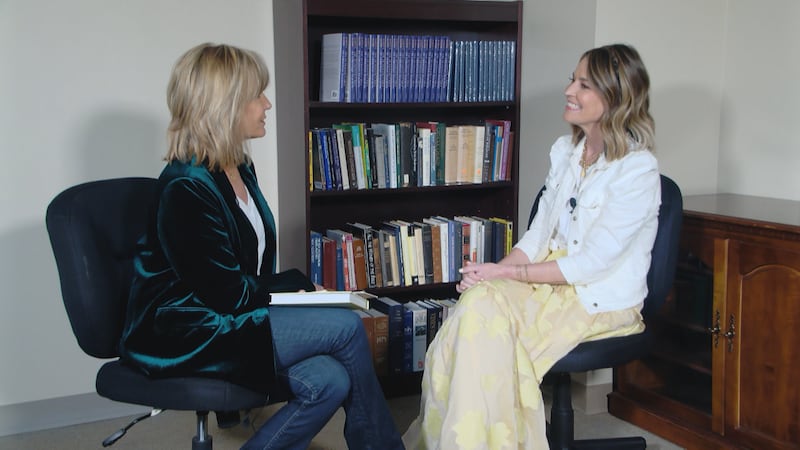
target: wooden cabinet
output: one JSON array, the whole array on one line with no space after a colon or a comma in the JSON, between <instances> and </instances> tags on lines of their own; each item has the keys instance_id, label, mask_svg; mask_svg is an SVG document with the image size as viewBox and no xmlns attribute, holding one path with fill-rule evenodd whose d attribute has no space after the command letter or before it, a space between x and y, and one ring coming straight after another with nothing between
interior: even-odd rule
<instances>
[{"instance_id":1,"label":"wooden cabinet","mask_svg":"<svg viewBox=\"0 0 800 450\"><path fill-rule=\"evenodd\" d=\"M723 448L800 449L800 274L800 202L727 194L685 197L679 268L672 295L662 312L656 349L650 357L615 369L615 388L609 399L609 412L690 449Z\"/></svg>"}]
</instances>

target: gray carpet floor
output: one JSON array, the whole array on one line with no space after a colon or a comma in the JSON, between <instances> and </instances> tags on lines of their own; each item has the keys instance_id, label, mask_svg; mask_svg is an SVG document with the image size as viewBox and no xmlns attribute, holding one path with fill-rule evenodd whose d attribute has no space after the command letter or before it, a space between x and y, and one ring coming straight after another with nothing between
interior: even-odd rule
<instances>
[{"instance_id":1,"label":"gray carpet floor","mask_svg":"<svg viewBox=\"0 0 800 450\"><path fill-rule=\"evenodd\" d=\"M57 449L69 450L102 449L101 442L112 433L128 424L133 417L125 417L36 432L0 437L0 449L27 450ZM167 411L141 422L130 429L124 437L109 448L113 450L140 449L164 450L189 449L195 432L195 415L189 412ZM642 435L648 441L648 449L665 450L677 450L682 448L605 413L586 415L576 411L575 416L576 437L604 437ZM347 449L342 433L345 415L341 409L314 439L310 450L343 450ZM252 429L244 426L227 429L218 429L212 414L209 418L209 430L216 450L238 449L252 433ZM399 429L404 431L416 416L419 408L419 395L389 399L389 404ZM254 425L258 426L279 404L255 412Z\"/></svg>"}]
</instances>

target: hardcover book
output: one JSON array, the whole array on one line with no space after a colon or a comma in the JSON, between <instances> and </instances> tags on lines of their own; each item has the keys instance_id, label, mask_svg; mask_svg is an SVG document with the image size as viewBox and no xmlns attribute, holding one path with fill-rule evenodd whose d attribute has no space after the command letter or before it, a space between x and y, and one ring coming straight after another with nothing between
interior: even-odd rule
<instances>
[{"instance_id":1,"label":"hardcover book","mask_svg":"<svg viewBox=\"0 0 800 450\"><path fill-rule=\"evenodd\" d=\"M310 277L313 283L320 285L323 285L323 277L322 238L322 234L316 231L312 230L310 232L310 247L311 251L310 264Z\"/></svg>"},{"instance_id":2,"label":"hardcover book","mask_svg":"<svg viewBox=\"0 0 800 450\"><path fill-rule=\"evenodd\" d=\"M374 362L376 373L378 376L388 375L389 371L389 362L388 358L389 346L389 334L388 315L375 309L371 309L366 312L374 318L374 333L375 337L374 358Z\"/></svg>"},{"instance_id":3,"label":"hardcover book","mask_svg":"<svg viewBox=\"0 0 800 450\"><path fill-rule=\"evenodd\" d=\"M419 234L418 239L420 246L418 254L419 258L417 260L418 266L422 268L420 275L420 284L431 284L435 282L435 274L433 248L433 233L431 224L424 222L415 221L412 225L416 228L415 233ZM435 263L440 264L440 260L438 258ZM438 251L438 238L436 243ZM439 282L442 279L440 275Z\"/></svg>"},{"instance_id":4,"label":"hardcover book","mask_svg":"<svg viewBox=\"0 0 800 450\"><path fill-rule=\"evenodd\" d=\"M400 137L399 150L400 160L401 186L405 187L417 185L417 174L415 165L416 159L414 156L416 149L416 143L414 137L416 133L414 123L410 122L399 122Z\"/></svg>"},{"instance_id":5,"label":"hardcover book","mask_svg":"<svg viewBox=\"0 0 800 450\"><path fill-rule=\"evenodd\" d=\"M325 235L337 242L337 249L341 247L342 259L342 270L343 286L336 289L348 291L357 289L353 245L353 234L339 229L327 229Z\"/></svg>"},{"instance_id":6,"label":"hardcover book","mask_svg":"<svg viewBox=\"0 0 800 450\"><path fill-rule=\"evenodd\" d=\"M441 224L436 222L431 222L430 219L423 219L423 221L429 225L431 237L431 255L433 276L432 283L439 283L443 282L443 275L444 271L443 268L442 247L441 242L442 238L441 233ZM424 233L422 237L426 237Z\"/></svg>"},{"instance_id":7,"label":"hardcover book","mask_svg":"<svg viewBox=\"0 0 800 450\"><path fill-rule=\"evenodd\" d=\"M277 306L305 306L328 307L338 307L355 308L368 310L370 300L378 297L363 291L336 291L321 290L317 291L291 292L270 293L270 305Z\"/></svg>"},{"instance_id":8,"label":"hardcover book","mask_svg":"<svg viewBox=\"0 0 800 450\"><path fill-rule=\"evenodd\" d=\"M380 241L378 236L378 232L377 230L373 233L372 244L375 273L375 287L384 287L384 283L382 256L382 252L380 248Z\"/></svg>"},{"instance_id":9,"label":"hardcover book","mask_svg":"<svg viewBox=\"0 0 800 450\"><path fill-rule=\"evenodd\" d=\"M392 374L398 374L403 373L404 365L404 308L402 304L388 297L380 297L371 301L371 306L376 310L386 314L388 318L388 372Z\"/></svg>"},{"instance_id":10,"label":"hardcover book","mask_svg":"<svg viewBox=\"0 0 800 450\"><path fill-rule=\"evenodd\" d=\"M321 240L322 248L322 286L329 290L337 290L337 245L335 241L323 235Z\"/></svg>"},{"instance_id":11,"label":"hardcover book","mask_svg":"<svg viewBox=\"0 0 800 450\"><path fill-rule=\"evenodd\" d=\"M322 40L322 52L320 92L319 95L320 101L327 102L341 102L345 101L345 92L347 81L346 77L348 70L348 62L349 36L345 33L333 33L323 35Z\"/></svg>"},{"instance_id":12,"label":"hardcover book","mask_svg":"<svg viewBox=\"0 0 800 450\"><path fill-rule=\"evenodd\" d=\"M353 311L361 318L367 338L373 363L373 366L376 366L376 347L375 324L375 317L369 314L368 310L356 309Z\"/></svg>"},{"instance_id":13,"label":"hardcover book","mask_svg":"<svg viewBox=\"0 0 800 450\"><path fill-rule=\"evenodd\" d=\"M384 249L384 259L385 263L391 271L391 277L393 281L393 286L404 286L404 274L402 270L402 250L400 246L400 235L399 226L388 221L380 224L380 229L384 238L386 247Z\"/></svg>"},{"instance_id":14,"label":"hardcover book","mask_svg":"<svg viewBox=\"0 0 800 450\"><path fill-rule=\"evenodd\" d=\"M338 145L334 130L329 128L320 129L321 135L324 139L324 146L326 149L328 156L329 169L331 174L332 186L331 184L332 190L343 190L342 171L340 162Z\"/></svg>"},{"instance_id":15,"label":"hardcover book","mask_svg":"<svg viewBox=\"0 0 800 450\"><path fill-rule=\"evenodd\" d=\"M426 310L426 320L427 324L426 341L426 349L431 343L438 329L438 325L437 310L433 305L423 300L419 300L414 302L421 307Z\"/></svg>"},{"instance_id":16,"label":"hardcover book","mask_svg":"<svg viewBox=\"0 0 800 450\"><path fill-rule=\"evenodd\" d=\"M380 287L383 285L378 283L378 276L380 271L378 254L376 255L375 243L377 236L376 231L371 226L357 222L349 222L344 225L345 230L353 234L354 238L357 237L363 240L365 261L367 286L371 288Z\"/></svg>"},{"instance_id":17,"label":"hardcover book","mask_svg":"<svg viewBox=\"0 0 800 450\"><path fill-rule=\"evenodd\" d=\"M424 218L423 221L431 225L434 268L434 283L450 282L450 277L449 266L450 262L449 249L449 228L448 221L433 217L428 218Z\"/></svg>"},{"instance_id":18,"label":"hardcover book","mask_svg":"<svg viewBox=\"0 0 800 450\"><path fill-rule=\"evenodd\" d=\"M427 348L428 320L428 314L427 309L413 302L404 303L404 308L411 313L411 325L412 329L411 334L411 372L419 372L424 370L424 365L425 355Z\"/></svg>"},{"instance_id":19,"label":"hardcover book","mask_svg":"<svg viewBox=\"0 0 800 450\"><path fill-rule=\"evenodd\" d=\"M378 247L380 255L381 267L381 271L383 279L382 287L393 287L399 285L399 269L397 268L396 251L391 242L394 236L384 229L377 230L379 243Z\"/></svg>"},{"instance_id":20,"label":"hardcover book","mask_svg":"<svg viewBox=\"0 0 800 450\"><path fill-rule=\"evenodd\" d=\"M364 189L363 184L364 180L363 169L357 166L352 130L351 125L335 124L332 127L337 136L337 142L341 137L341 145L343 146L345 159L344 164L347 168L349 189ZM360 146L358 149L360 153Z\"/></svg>"},{"instance_id":21,"label":"hardcover book","mask_svg":"<svg viewBox=\"0 0 800 450\"><path fill-rule=\"evenodd\" d=\"M368 282L367 266L365 244L364 240L359 237L353 237L352 241L353 251L353 270L355 274L355 290L362 290L369 287Z\"/></svg>"}]
</instances>

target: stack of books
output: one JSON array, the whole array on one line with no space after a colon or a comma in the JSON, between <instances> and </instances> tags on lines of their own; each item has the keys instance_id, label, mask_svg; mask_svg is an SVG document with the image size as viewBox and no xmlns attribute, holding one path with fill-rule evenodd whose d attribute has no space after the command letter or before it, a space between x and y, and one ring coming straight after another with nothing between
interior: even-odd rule
<instances>
[{"instance_id":1,"label":"stack of books","mask_svg":"<svg viewBox=\"0 0 800 450\"><path fill-rule=\"evenodd\" d=\"M423 371L426 351L431 342L456 303L456 299L429 299L401 303L389 297L378 297L371 302L371 309L364 313L360 312L369 336L371 328L377 352L374 356L377 375L396 375Z\"/></svg>"},{"instance_id":2,"label":"stack of books","mask_svg":"<svg viewBox=\"0 0 800 450\"><path fill-rule=\"evenodd\" d=\"M388 297L378 297L366 292L332 291L322 290L319 291L272 293L270 304L275 306L351 308L362 320L369 344L375 369L378 375L388 375L419 372L424 369L425 352L452 308L456 303L456 299L428 299L400 303Z\"/></svg>"}]
</instances>

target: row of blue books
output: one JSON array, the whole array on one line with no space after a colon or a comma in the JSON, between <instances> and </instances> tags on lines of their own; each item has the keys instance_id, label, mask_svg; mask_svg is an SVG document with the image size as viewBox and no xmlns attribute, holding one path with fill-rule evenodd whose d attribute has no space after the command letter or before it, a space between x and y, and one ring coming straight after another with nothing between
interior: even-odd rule
<instances>
[{"instance_id":1,"label":"row of blue books","mask_svg":"<svg viewBox=\"0 0 800 450\"><path fill-rule=\"evenodd\" d=\"M322 36L320 72L320 102L371 103L410 102L473 102L512 101L514 96L516 45L515 41L453 40L448 36L351 33L328 33Z\"/></svg>"},{"instance_id":2,"label":"row of blue books","mask_svg":"<svg viewBox=\"0 0 800 450\"><path fill-rule=\"evenodd\" d=\"M452 43L452 59L453 71L451 75L451 88L448 100L455 102L474 102L513 101L514 97L516 45L515 41L457 41Z\"/></svg>"},{"instance_id":3,"label":"row of blue books","mask_svg":"<svg viewBox=\"0 0 800 450\"><path fill-rule=\"evenodd\" d=\"M414 186L430 186L492 182L510 180L513 148L513 134L510 121L488 119L481 125L448 125L442 122L360 123L335 124L328 128L316 128L309 131L308 140L310 182L309 190L381 189Z\"/></svg>"},{"instance_id":4,"label":"row of blue books","mask_svg":"<svg viewBox=\"0 0 800 450\"><path fill-rule=\"evenodd\" d=\"M331 290L360 290L379 287L396 287L455 282L460 279L459 270L465 261L480 262L499 261L511 251L513 236L513 221L502 218L485 218L474 216L456 216L449 218L442 216L434 216L415 221L389 220L374 226L357 222L347 223L339 228L322 231L310 230L310 276L313 282Z\"/></svg>"}]
</instances>

